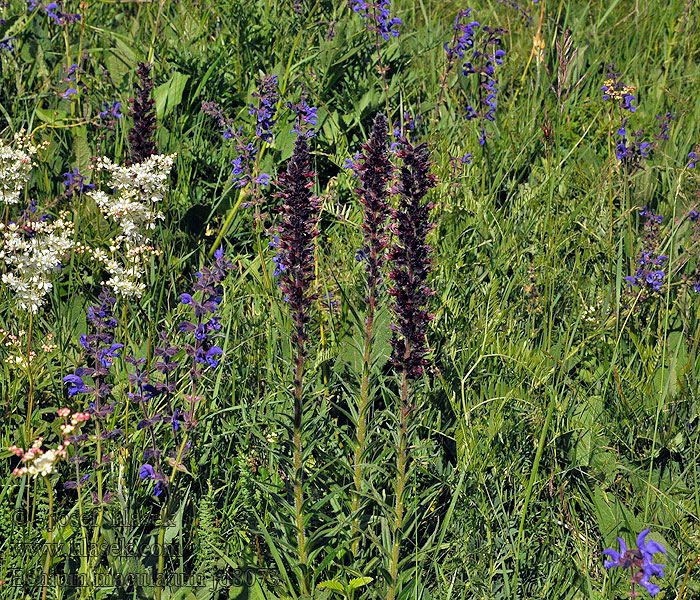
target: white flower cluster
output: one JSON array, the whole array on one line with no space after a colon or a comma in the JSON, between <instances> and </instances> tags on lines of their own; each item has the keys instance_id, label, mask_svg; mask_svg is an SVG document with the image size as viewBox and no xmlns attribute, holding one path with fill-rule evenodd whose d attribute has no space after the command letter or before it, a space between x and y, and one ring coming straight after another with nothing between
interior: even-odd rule
<instances>
[{"instance_id":1,"label":"white flower cluster","mask_svg":"<svg viewBox=\"0 0 700 600\"><path fill-rule=\"evenodd\" d=\"M122 233L110 242L109 252L80 245L75 252L89 254L93 259L103 264L111 277L101 283L110 287L119 296L140 298L147 287L142 280L146 264L150 257L162 253L149 244L149 231L155 229L155 222L165 216L156 207L163 199L167 191L170 172L176 155L154 155L142 162L129 166L120 166L105 158L100 159L94 168L110 172L112 178L111 185L115 191L112 195L96 190L87 194L94 199L102 213L117 224Z\"/></svg>"},{"instance_id":2,"label":"white flower cluster","mask_svg":"<svg viewBox=\"0 0 700 600\"><path fill-rule=\"evenodd\" d=\"M146 263L150 257L162 254L162 252L149 245L142 245L134 247L128 247L125 236L121 236L110 241L110 253L102 249L95 249L78 243L75 250L76 254L86 254L96 261L102 263L110 274L110 278L100 283L111 288L115 294L124 297L141 297L146 288L146 284L141 281L144 273ZM118 253L126 259L121 263L114 258Z\"/></svg>"},{"instance_id":3,"label":"white flower cluster","mask_svg":"<svg viewBox=\"0 0 700 600\"><path fill-rule=\"evenodd\" d=\"M29 178L30 172L33 166L32 157L42 146L36 148L24 135L24 130L14 135L14 146L6 145L0 139L0 202L8 205L18 203L20 199L20 193Z\"/></svg>"},{"instance_id":4,"label":"white flower cluster","mask_svg":"<svg viewBox=\"0 0 700 600\"><path fill-rule=\"evenodd\" d=\"M24 339L26 332L22 329L19 330L17 335L12 334L0 327L0 344L9 350L10 354L5 358L5 362L10 365L19 367L26 371L37 356L36 352L31 350L26 354L26 342ZM52 333L48 333L45 340L41 344L42 351L46 354L53 352L57 349L57 344L54 343L54 337Z\"/></svg>"},{"instance_id":5,"label":"white flower cluster","mask_svg":"<svg viewBox=\"0 0 700 600\"><path fill-rule=\"evenodd\" d=\"M157 208L157 203L163 200L167 189L170 172L176 154L171 155L154 155L142 162L129 166L120 166L115 164L106 157L99 160L94 168L110 172L112 176L111 184L116 193L111 195L101 191L94 191L87 194L95 200L103 214L114 220L120 227L130 247L148 242L147 231L155 228L155 220L164 218L162 213Z\"/></svg>"},{"instance_id":6,"label":"white flower cluster","mask_svg":"<svg viewBox=\"0 0 700 600\"><path fill-rule=\"evenodd\" d=\"M4 259L9 266L15 267L14 271L2 275L2 283L13 289L18 307L36 313L44 303L46 294L53 288L49 276L60 269L60 262L73 245L74 224L67 219L68 213L63 211L55 221L29 221L19 225L11 222L7 227L0 223L0 230L4 235L3 244L0 250L0 259Z\"/></svg>"},{"instance_id":7,"label":"white flower cluster","mask_svg":"<svg viewBox=\"0 0 700 600\"><path fill-rule=\"evenodd\" d=\"M584 323L591 325L597 324L600 320L600 313L603 303L603 298L598 298L596 302L591 305L587 305L583 307L581 318Z\"/></svg>"}]
</instances>

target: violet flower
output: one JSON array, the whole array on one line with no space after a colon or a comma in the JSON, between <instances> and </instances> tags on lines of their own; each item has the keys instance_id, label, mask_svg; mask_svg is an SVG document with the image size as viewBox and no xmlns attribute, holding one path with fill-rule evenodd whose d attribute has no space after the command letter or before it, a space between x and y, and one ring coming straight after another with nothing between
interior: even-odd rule
<instances>
[{"instance_id":1,"label":"violet flower","mask_svg":"<svg viewBox=\"0 0 700 600\"><path fill-rule=\"evenodd\" d=\"M475 36L480 25L479 21L470 21L469 16L472 10L470 7L459 11L455 18L453 26L454 34L451 42L444 42L444 48L447 54L448 62L448 69L457 59L464 60L466 52L471 50L474 46L475 40Z\"/></svg>"},{"instance_id":2,"label":"violet flower","mask_svg":"<svg viewBox=\"0 0 700 600\"><path fill-rule=\"evenodd\" d=\"M115 101L109 102L105 101L103 104L103 110L99 114L100 119L111 118L117 119L121 119L123 115L118 111L121 107L121 102Z\"/></svg>"},{"instance_id":3,"label":"violet flower","mask_svg":"<svg viewBox=\"0 0 700 600\"><path fill-rule=\"evenodd\" d=\"M655 116L659 130L659 133L654 135L654 138L659 141L668 141L669 139L670 130L672 121L676 120L676 115L669 111L662 115L658 114Z\"/></svg>"},{"instance_id":4,"label":"violet flower","mask_svg":"<svg viewBox=\"0 0 700 600\"><path fill-rule=\"evenodd\" d=\"M40 3L35 0L28 0L30 5L29 9L31 13L38 5L57 25L71 24L81 20L81 14L73 14L64 12L59 4L55 2L51 2L45 5Z\"/></svg>"},{"instance_id":5,"label":"violet flower","mask_svg":"<svg viewBox=\"0 0 700 600\"><path fill-rule=\"evenodd\" d=\"M259 150L253 142L243 135L243 128L235 128L232 120L226 116L221 108L217 103L204 101L202 105L202 111L216 121L221 128L224 139L234 139L236 143L235 148L238 154L231 162L233 166L231 177L236 186L240 188L250 186L250 194L251 200L241 204L242 207L255 206L253 218L256 223L260 223L266 216L261 209L263 198L260 188L268 186L272 177L266 173L257 172L258 167L257 160ZM270 117L271 108L267 107L264 112ZM265 127L270 126L270 120L266 119ZM265 101L260 103L264 104L270 100L269 96ZM268 136L265 132L261 130L263 136Z\"/></svg>"},{"instance_id":6,"label":"violet flower","mask_svg":"<svg viewBox=\"0 0 700 600\"><path fill-rule=\"evenodd\" d=\"M269 143L273 142L274 136L271 131L276 122L277 104L279 99L278 84L278 75L265 75L260 78L257 91L252 94L253 98L257 98L257 105L249 104L249 114L256 116L256 132L258 137L262 140Z\"/></svg>"},{"instance_id":7,"label":"violet flower","mask_svg":"<svg viewBox=\"0 0 700 600\"><path fill-rule=\"evenodd\" d=\"M114 342L114 331L118 324L112 313L116 300L105 289L99 296L100 304L88 308L87 317L90 322L91 333L80 335L80 342L90 360L90 366L77 368L74 373L63 377L63 383L68 386L67 392L70 397L83 394L91 396L86 414L97 419L96 428L99 440L114 440L123 437L123 431L118 428L110 428L107 424L117 402L108 402L112 392L112 386L109 381L114 358L119 357L124 346ZM69 438L75 445L76 456L71 460L76 466L76 482L82 481L79 470L79 463L85 459L80 454L80 444L88 440L86 433ZM92 467L97 468L111 461L110 453L98 453L99 460L92 461ZM95 491L92 499L95 504L110 502L111 493L105 493L100 499ZM85 381L86 376L92 380L92 385L88 385Z\"/></svg>"},{"instance_id":8,"label":"violet flower","mask_svg":"<svg viewBox=\"0 0 700 600\"><path fill-rule=\"evenodd\" d=\"M17 36L11 36L11 37L0 39L0 48L9 52L13 51L14 47L11 43L11 41Z\"/></svg>"},{"instance_id":9,"label":"violet flower","mask_svg":"<svg viewBox=\"0 0 700 600\"><path fill-rule=\"evenodd\" d=\"M479 111L470 105L466 106L466 115L468 120L479 118L481 122L479 141L480 146L485 145L488 135L486 129L486 121L494 122L496 113L498 88L498 80L496 76L496 67L503 64L506 53L501 47L503 34L507 31L501 28L491 28L484 25L478 46L472 53L471 58L464 63L462 72L465 77L473 73L478 74L479 84Z\"/></svg>"},{"instance_id":10,"label":"violet flower","mask_svg":"<svg viewBox=\"0 0 700 600\"><path fill-rule=\"evenodd\" d=\"M634 170L642 168L643 160L647 158L650 152L654 147L652 143L644 141L641 139L644 134L644 129L630 132L632 140L628 140L628 134L627 130L628 118L624 118L620 128L616 131L619 138L616 147L616 156L627 169Z\"/></svg>"},{"instance_id":11,"label":"violet flower","mask_svg":"<svg viewBox=\"0 0 700 600\"><path fill-rule=\"evenodd\" d=\"M691 228L691 233L692 247L697 248L700 244L700 213L696 210L690 210L688 216ZM690 285L695 293L700 293L700 262L697 261L698 253L696 250L693 254L696 259L696 265L693 272L690 276L684 275L683 280Z\"/></svg>"},{"instance_id":12,"label":"violet flower","mask_svg":"<svg viewBox=\"0 0 700 600\"><path fill-rule=\"evenodd\" d=\"M659 226L664 218L660 215L655 214L653 210L646 207L639 213L645 220L642 249L639 255L637 268L634 275L623 277L628 283L628 288L639 288L641 292L640 301L645 300L650 294L657 294L661 292L666 276L664 268L668 260L668 256L656 254L656 249L660 232Z\"/></svg>"},{"instance_id":13,"label":"violet flower","mask_svg":"<svg viewBox=\"0 0 700 600\"><path fill-rule=\"evenodd\" d=\"M410 112L406 111L403 114L403 119L400 125L397 124L393 129L392 136L397 140L391 144L391 151L395 152L400 145L400 139L405 135L410 141L415 143L416 139L420 137L424 132L424 121L422 115L413 116Z\"/></svg>"},{"instance_id":14,"label":"violet flower","mask_svg":"<svg viewBox=\"0 0 700 600\"><path fill-rule=\"evenodd\" d=\"M225 115L221 107L218 103L211 101L203 101L201 107L201 111L217 122L218 126L222 128L221 132L225 140L226 139L230 139L234 137L234 132L233 123L231 119Z\"/></svg>"},{"instance_id":15,"label":"violet flower","mask_svg":"<svg viewBox=\"0 0 700 600\"><path fill-rule=\"evenodd\" d=\"M387 42L392 37L398 37L400 33L396 26L403 24L401 20L390 15L391 4L390 0L348 0L348 4L355 13L359 14L365 23L366 29L379 35Z\"/></svg>"},{"instance_id":16,"label":"violet flower","mask_svg":"<svg viewBox=\"0 0 700 600\"><path fill-rule=\"evenodd\" d=\"M94 184L86 183L87 177L81 175L77 167L73 167L72 172L67 172L63 174L66 179L63 181L63 185L67 188L63 196L69 199L73 197L76 193L80 196L85 188L90 189L94 189Z\"/></svg>"},{"instance_id":17,"label":"violet flower","mask_svg":"<svg viewBox=\"0 0 700 600\"><path fill-rule=\"evenodd\" d=\"M532 22L532 17L528 9L516 0L497 0L498 4L503 4L518 12L525 23L526 28L530 26ZM533 3L537 3L537 0L534 0Z\"/></svg>"},{"instance_id":18,"label":"violet flower","mask_svg":"<svg viewBox=\"0 0 700 600\"><path fill-rule=\"evenodd\" d=\"M315 127L317 123L317 108L309 106L303 93L299 103L295 104L288 102L287 105L295 114L295 121L291 132L304 135L308 138L316 136Z\"/></svg>"},{"instance_id":19,"label":"violet flower","mask_svg":"<svg viewBox=\"0 0 700 600\"><path fill-rule=\"evenodd\" d=\"M81 70L78 64L72 64L67 68L65 69L65 73L66 77L62 80L65 82L77 81L77 73Z\"/></svg>"},{"instance_id":20,"label":"violet flower","mask_svg":"<svg viewBox=\"0 0 700 600\"><path fill-rule=\"evenodd\" d=\"M664 564L653 562L653 555L658 552L666 554L666 550L657 542L652 541L646 542L646 538L651 529L644 529L637 537L637 548L628 548L622 538L617 538L620 545L620 552L610 549L603 550L603 554L608 555L611 559L604 562L604 568L609 569L615 567L630 570L630 581L632 585L631 597L639 596L634 587L638 584L646 588L650 595L654 596L660 591L660 587L650 581L652 577L664 577Z\"/></svg>"},{"instance_id":21,"label":"violet flower","mask_svg":"<svg viewBox=\"0 0 700 600\"><path fill-rule=\"evenodd\" d=\"M223 299L222 281L233 267L233 263L223 256L223 252L220 248L215 251L215 260L211 267L202 269L196 274L197 280L193 287L193 293L181 294L181 302L190 306L193 310L195 318L191 321L183 321L178 328L184 333L191 334L194 339L184 345L185 353L192 358L189 376L191 384L191 391L189 395L190 406L184 416L184 428L188 429L196 424L194 420L194 408L199 398L196 394L196 382L203 374L203 368L215 368L219 365L223 352L221 348L213 342L221 328L220 318L215 316Z\"/></svg>"}]
</instances>

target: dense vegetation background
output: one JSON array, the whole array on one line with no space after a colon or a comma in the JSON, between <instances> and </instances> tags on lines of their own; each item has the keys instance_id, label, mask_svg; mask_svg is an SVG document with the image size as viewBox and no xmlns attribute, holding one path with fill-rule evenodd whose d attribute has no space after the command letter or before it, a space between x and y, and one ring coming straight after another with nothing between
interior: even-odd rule
<instances>
[{"instance_id":1,"label":"dense vegetation background","mask_svg":"<svg viewBox=\"0 0 700 600\"><path fill-rule=\"evenodd\" d=\"M377 313L361 500L352 495L357 399L361 379L366 287L362 260L362 213L352 169L342 167L367 141L375 114L388 111L393 126L429 145L438 184L430 193L433 223L429 342L431 364L414 388L408 448L409 472L396 592L398 598L619 598L631 590L626 574L604 569L602 551L647 529L667 551L659 598L690 598L700 593L699 280L698 174L689 155L700 141L700 6L691 0L474 2L470 19L502 29L495 121L486 121L487 141L479 145L481 122L466 110L484 98L478 74L463 75L460 60L445 74L455 18L466 6L450 0L395 0L390 7L400 35L378 38L346 0L282 0L28 3L12 0L0 7L0 135L6 144L23 128L40 148L20 204L9 206L4 223L67 211L78 241L107 248L116 230L84 188L65 174L78 172L99 185L92 156L122 164L129 160L130 103L140 62L153 64L157 153L176 155L151 243L161 253L149 258L143 296L117 299L115 341L126 346L110 361L111 427L122 429L88 457L101 463L84 485L66 489L73 463L61 461L49 477L12 476L18 460L10 451L0 466L0 598L198 598L387 597L393 539L398 381L390 366L391 299L384 296ZM9 285L0 289L2 447L29 447L35 434L58 440L57 408L89 409L85 395L68 396L64 378L87 364L88 307L97 304L104 272L97 263L71 252L37 314L19 308ZM180 301L220 246L232 264L219 306L221 362L202 374L191 443L165 494L156 496L142 456L152 430L166 452L179 449L177 427L166 421L136 429L126 355L154 360L162 329L175 341L191 307ZM292 323L275 275L275 250L267 234L280 220L275 181L292 155L294 111L301 98L318 110L310 154L322 210L315 254L316 294L308 327L304 425L304 508L309 568L300 568L291 491ZM241 154L201 103L216 102L234 128L255 139L255 94L262 75L276 75L279 95L273 141L261 143L256 168L272 177L271 186L259 186L266 214L256 226L247 188L231 180L232 160ZM634 92L634 113L602 97L611 63ZM633 282L643 250L664 257L661 280ZM176 373L173 401L188 410L189 366ZM79 587L59 578L78 571L87 577ZM49 542L51 585L42 590ZM154 586L160 557L168 582ZM32 350L38 354L30 365L17 359ZM32 201L37 213L21 215Z\"/></svg>"}]
</instances>

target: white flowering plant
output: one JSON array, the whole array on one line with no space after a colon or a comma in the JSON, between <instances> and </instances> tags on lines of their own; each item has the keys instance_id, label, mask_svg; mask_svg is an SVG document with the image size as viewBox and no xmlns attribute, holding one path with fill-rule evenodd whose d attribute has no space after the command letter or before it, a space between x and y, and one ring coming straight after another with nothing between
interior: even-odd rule
<instances>
[{"instance_id":1,"label":"white flowering plant","mask_svg":"<svg viewBox=\"0 0 700 600\"><path fill-rule=\"evenodd\" d=\"M0 257L13 270L2 274L2 283L13 291L16 304L21 309L36 313L45 302L45 298L52 288L51 275L61 270L61 263L66 261L73 246L74 223L68 219L69 212L61 212L56 220L47 220L26 221L20 224L11 222L6 226L0 222L0 230L3 235Z\"/></svg>"},{"instance_id":2,"label":"white flowering plant","mask_svg":"<svg viewBox=\"0 0 700 600\"><path fill-rule=\"evenodd\" d=\"M36 165L33 161L33 157L45 144L37 146L28 138L23 130L15 134L12 144L7 144L0 140L0 202L9 205L19 203L21 192L29 179L31 170Z\"/></svg>"}]
</instances>

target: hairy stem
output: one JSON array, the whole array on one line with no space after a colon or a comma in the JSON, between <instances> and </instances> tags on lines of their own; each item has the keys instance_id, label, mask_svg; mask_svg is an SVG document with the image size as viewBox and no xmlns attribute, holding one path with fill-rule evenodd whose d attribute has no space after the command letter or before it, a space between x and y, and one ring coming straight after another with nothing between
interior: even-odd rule
<instances>
[{"instance_id":1,"label":"hairy stem","mask_svg":"<svg viewBox=\"0 0 700 600\"><path fill-rule=\"evenodd\" d=\"M303 503L302 475L303 471L302 444L303 382L304 359L303 344L303 339L299 336L296 360L294 386L293 444L294 448L293 462L294 466L294 495L297 531L298 553L300 562L305 568L308 564L304 526L304 521L302 509ZM299 308L296 317L298 331L303 325L303 310ZM302 575L302 592L308 595L308 587L305 569Z\"/></svg>"},{"instance_id":2,"label":"hairy stem","mask_svg":"<svg viewBox=\"0 0 700 600\"><path fill-rule=\"evenodd\" d=\"M366 428L366 416L369 403L369 386L372 336L374 322L377 290L375 284L370 288L368 313L366 318L363 368L357 421L356 446L354 460L354 479L355 491L352 502L352 512L356 514L359 509L362 485L362 458L365 450ZM352 545L352 554L357 555L359 548L360 536L359 520L356 516L353 521L354 539ZM371 251L376 260L376 248L372 246Z\"/></svg>"},{"instance_id":3,"label":"hairy stem","mask_svg":"<svg viewBox=\"0 0 700 600\"><path fill-rule=\"evenodd\" d=\"M390 582L387 594L387 600L393 600L395 596L399 562L401 536L403 524L403 495L406 483L407 437L407 430L409 406L408 399L409 395L408 376L408 371L404 368L402 372L399 423L399 434L397 460L396 493L395 504L395 518L393 530L393 544L390 567Z\"/></svg>"}]
</instances>

